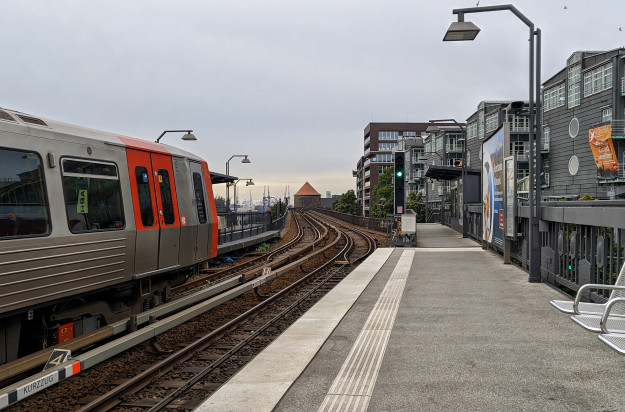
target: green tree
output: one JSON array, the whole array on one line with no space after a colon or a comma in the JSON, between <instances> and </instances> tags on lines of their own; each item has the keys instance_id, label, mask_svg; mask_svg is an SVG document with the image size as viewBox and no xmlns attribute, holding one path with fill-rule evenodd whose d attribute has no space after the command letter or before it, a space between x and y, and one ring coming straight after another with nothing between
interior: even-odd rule
<instances>
[{"instance_id":1,"label":"green tree","mask_svg":"<svg viewBox=\"0 0 625 412\"><path fill-rule=\"evenodd\" d=\"M358 209L356 201L356 196L354 190L351 189L341 195L340 199L336 200L332 205L332 210L340 213L351 214L353 215L358 214Z\"/></svg>"},{"instance_id":2,"label":"green tree","mask_svg":"<svg viewBox=\"0 0 625 412\"><path fill-rule=\"evenodd\" d=\"M421 191L417 194L411 192L408 197L406 205L406 209L411 209L415 212L417 221L419 223L424 223L426 214L425 213L425 205Z\"/></svg>"},{"instance_id":3,"label":"green tree","mask_svg":"<svg viewBox=\"0 0 625 412\"><path fill-rule=\"evenodd\" d=\"M286 204L280 199L277 203L272 206L271 207L271 214L272 220L276 220L284 214L286 210Z\"/></svg>"},{"instance_id":4,"label":"green tree","mask_svg":"<svg viewBox=\"0 0 625 412\"><path fill-rule=\"evenodd\" d=\"M388 214L392 214L393 210L394 195L393 186L393 181L394 171L393 167L387 167L379 177L379 182L373 189L372 194L375 200L371 208L371 216L378 218L385 218Z\"/></svg>"},{"instance_id":5,"label":"green tree","mask_svg":"<svg viewBox=\"0 0 625 412\"><path fill-rule=\"evenodd\" d=\"M216 196L215 198L215 202L217 209L222 210L220 209L225 209L226 205L225 198L221 196Z\"/></svg>"}]
</instances>

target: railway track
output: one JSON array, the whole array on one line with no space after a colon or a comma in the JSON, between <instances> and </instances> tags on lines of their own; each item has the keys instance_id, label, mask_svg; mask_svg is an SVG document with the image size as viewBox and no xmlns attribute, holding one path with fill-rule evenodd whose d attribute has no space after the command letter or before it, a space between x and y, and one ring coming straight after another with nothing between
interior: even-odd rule
<instances>
[{"instance_id":1,"label":"railway track","mask_svg":"<svg viewBox=\"0 0 625 412\"><path fill-rule=\"evenodd\" d=\"M224 276L243 277L281 261L288 261L270 269L275 276L262 283L263 275L250 277L252 284L256 278L258 284L236 298L228 300L211 311L152 340L158 350L146 343L127 351L116 358L96 366L60 384L13 407L12 410L31 410L46 407L50 410L101 410L114 408L118 410L159 410L163 408L191 409L204 399L285 329L349 272L350 265L360 261L374 250L376 242L369 234L336 221L329 222L328 218L311 212L297 217L297 233L291 242L261 257L256 262ZM202 278L194 287L203 287L208 281ZM72 399L68 399L68 394L77 394ZM207 283L217 282L216 277Z\"/></svg>"}]
</instances>

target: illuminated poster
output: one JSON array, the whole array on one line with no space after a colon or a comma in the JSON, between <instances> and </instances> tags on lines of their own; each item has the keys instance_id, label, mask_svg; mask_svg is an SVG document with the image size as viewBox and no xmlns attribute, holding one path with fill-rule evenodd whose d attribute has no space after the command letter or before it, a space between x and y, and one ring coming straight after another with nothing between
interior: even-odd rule
<instances>
[{"instance_id":1,"label":"illuminated poster","mask_svg":"<svg viewBox=\"0 0 625 412\"><path fill-rule=\"evenodd\" d=\"M504 158L505 172L505 234L506 238L516 238L517 233L516 228L516 156L512 156Z\"/></svg>"},{"instance_id":2,"label":"illuminated poster","mask_svg":"<svg viewBox=\"0 0 625 412\"><path fill-rule=\"evenodd\" d=\"M504 127L502 127L482 144L482 239L496 246L503 247L504 239L504 206L503 202L504 196L504 170L505 134Z\"/></svg>"},{"instance_id":3,"label":"illuminated poster","mask_svg":"<svg viewBox=\"0 0 625 412\"><path fill-rule=\"evenodd\" d=\"M611 124L609 124L589 130L589 142L597 168L597 177L601 179L615 179L618 175L619 167L611 136Z\"/></svg>"}]
</instances>

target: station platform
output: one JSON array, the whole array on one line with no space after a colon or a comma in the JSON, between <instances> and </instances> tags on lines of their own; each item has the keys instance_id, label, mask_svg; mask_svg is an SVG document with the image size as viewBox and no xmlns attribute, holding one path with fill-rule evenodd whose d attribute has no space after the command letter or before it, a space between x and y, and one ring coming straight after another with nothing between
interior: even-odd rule
<instances>
[{"instance_id":1,"label":"station platform","mask_svg":"<svg viewBox=\"0 0 625 412\"><path fill-rule=\"evenodd\" d=\"M549 304L551 299L562 299L562 293L545 284L528 282L528 274L516 266L503 264L501 257L439 224L418 224L418 248L379 249L236 375L195 410L202 411L437 411L443 410L516 411L625 410L622 382L625 358L598 340L596 335L581 328Z\"/></svg>"}]
</instances>

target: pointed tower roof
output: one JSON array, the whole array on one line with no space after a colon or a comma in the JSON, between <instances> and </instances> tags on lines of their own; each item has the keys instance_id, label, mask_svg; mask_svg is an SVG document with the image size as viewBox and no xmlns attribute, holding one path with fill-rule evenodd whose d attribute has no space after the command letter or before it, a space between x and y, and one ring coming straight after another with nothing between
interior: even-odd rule
<instances>
[{"instance_id":1,"label":"pointed tower roof","mask_svg":"<svg viewBox=\"0 0 625 412\"><path fill-rule=\"evenodd\" d=\"M321 196L307 181L294 196Z\"/></svg>"}]
</instances>

